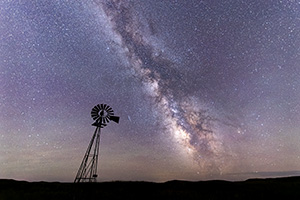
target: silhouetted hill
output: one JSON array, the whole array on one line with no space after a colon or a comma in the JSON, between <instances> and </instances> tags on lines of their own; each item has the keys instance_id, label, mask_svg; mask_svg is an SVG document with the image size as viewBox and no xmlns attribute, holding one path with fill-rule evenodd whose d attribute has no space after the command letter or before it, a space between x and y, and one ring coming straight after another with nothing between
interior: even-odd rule
<instances>
[{"instance_id":1,"label":"silhouetted hill","mask_svg":"<svg viewBox=\"0 0 300 200\"><path fill-rule=\"evenodd\" d=\"M29 200L41 199L45 200L50 199L59 200L76 199L131 199L170 199L174 200L179 199L268 199L272 198L281 199L299 199L300 195L300 177L289 177L287 178L253 179L241 182L219 181L201 181L197 182L181 181L176 180L163 183L141 182L126 182L118 181L114 182L92 183L82 183L78 184L53 182L32 182L9 180L0 180L0 200L12 200L16 199Z\"/></svg>"}]
</instances>

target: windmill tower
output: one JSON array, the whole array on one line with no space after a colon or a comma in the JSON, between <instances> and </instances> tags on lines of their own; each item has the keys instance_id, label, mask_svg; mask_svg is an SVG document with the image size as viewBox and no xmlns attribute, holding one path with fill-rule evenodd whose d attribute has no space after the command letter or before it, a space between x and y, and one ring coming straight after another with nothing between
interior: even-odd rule
<instances>
[{"instance_id":1,"label":"windmill tower","mask_svg":"<svg viewBox=\"0 0 300 200\"><path fill-rule=\"evenodd\" d=\"M113 122L119 123L119 118L118 116L114 116L114 113L111 107L105 104L98 104L93 108L91 112L91 116L95 121L92 125L96 127L95 131L87 149L76 176L74 183L85 182L96 182L97 174L97 169L99 150L101 129L105 127L110 120L115 121Z\"/></svg>"}]
</instances>

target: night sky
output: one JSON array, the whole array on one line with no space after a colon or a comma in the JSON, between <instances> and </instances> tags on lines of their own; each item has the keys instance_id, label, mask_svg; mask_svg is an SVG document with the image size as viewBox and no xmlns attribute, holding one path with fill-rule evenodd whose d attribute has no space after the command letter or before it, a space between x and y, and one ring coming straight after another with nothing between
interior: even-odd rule
<instances>
[{"instance_id":1,"label":"night sky","mask_svg":"<svg viewBox=\"0 0 300 200\"><path fill-rule=\"evenodd\" d=\"M95 105L105 103L113 108L115 115L120 116L120 124L112 122L102 130L98 174L98 181L125 180L164 181L176 179L193 180L221 179L230 180L242 180L254 177L271 177L300 175L300 0L228 0L224 1L212 0L81 0L0 0L0 178L34 181L73 181L95 128L90 113Z\"/></svg>"}]
</instances>

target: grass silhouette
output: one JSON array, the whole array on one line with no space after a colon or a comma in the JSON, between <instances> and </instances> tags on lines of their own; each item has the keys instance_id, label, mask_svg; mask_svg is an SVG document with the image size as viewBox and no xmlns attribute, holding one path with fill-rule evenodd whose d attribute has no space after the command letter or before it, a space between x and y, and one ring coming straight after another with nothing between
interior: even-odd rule
<instances>
[{"instance_id":1,"label":"grass silhouette","mask_svg":"<svg viewBox=\"0 0 300 200\"><path fill-rule=\"evenodd\" d=\"M141 182L126 182L118 181L114 182L92 183L76 183L42 182L32 182L9 180L0 180L0 200L14 200L16 199L29 200L41 199L46 200L51 199L55 200L96 199L163 199L165 200L172 199L256 199L284 198L285 199L299 199L300 195L300 177L289 177L287 178L253 179L239 182L221 181L201 181L197 182L181 181L171 181L163 183Z\"/></svg>"}]
</instances>

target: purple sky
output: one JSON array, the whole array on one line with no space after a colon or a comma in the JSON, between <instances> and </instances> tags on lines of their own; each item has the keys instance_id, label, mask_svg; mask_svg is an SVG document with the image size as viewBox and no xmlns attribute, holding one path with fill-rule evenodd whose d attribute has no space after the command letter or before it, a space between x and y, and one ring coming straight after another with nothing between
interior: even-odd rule
<instances>
[{"instance_id":1,"label":"purple sky","mask_svg":"<svg viewBox=\"0 0 300 200\"><path fill-rule=\"evenodd\" d=\"M299 175L300 165L300 1L260 1L256 0L246 1L150 0L139 1L95 0L80 1L76 0L18 1L0 0L0 178L53 181L73 181L94 130L89 112L96 104L105 103L111 106L120 118L120 124L111 123L102 130L98 174L98 181L125 180L165 181L173 179L198 180L215 179L238 180L254 177Z\"/></svg>"}]
</instances>

